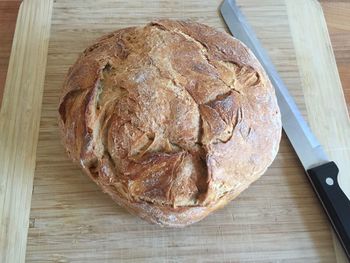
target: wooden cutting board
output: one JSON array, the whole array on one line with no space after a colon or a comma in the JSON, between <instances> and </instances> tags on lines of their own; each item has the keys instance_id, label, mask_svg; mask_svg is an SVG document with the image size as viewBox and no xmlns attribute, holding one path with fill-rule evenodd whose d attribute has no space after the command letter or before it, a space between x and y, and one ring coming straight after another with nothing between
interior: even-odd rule
<instances>
[{"instance_id":1,"label":"wooden cutting board","mask_svg":"<svg viewBox=\"0 0 350 263\"><path fill-rule=\"evenodd\" d=\"M221 0L204 1L196 0L119 1L105 0L27 0L22 3L15 38L9 70L0 117L0 128L2 132L0 144L0 205L0 252L0 262L39 262L286 262L342 262L342 251L338 248L326 217L308 182L300 165L287 139L283 137L278 156L265 175L226 207L193 226L181 229L167 229L151 225L129 214L114 203L93 184L67 157L59 140L57 125L57 110L58 98L65 74L83 49L103 34L126 26L142 25L156 18L190 19L210 25L221 30L226 30L218 11ZM349 148L350 128L343 96L321 8L315 0L240 0L239 3L290 90L301 110L333 159L337 161L350 159ZM350 171L347 162L343 161L343 171Z\"/></svg>"}]
</instances>

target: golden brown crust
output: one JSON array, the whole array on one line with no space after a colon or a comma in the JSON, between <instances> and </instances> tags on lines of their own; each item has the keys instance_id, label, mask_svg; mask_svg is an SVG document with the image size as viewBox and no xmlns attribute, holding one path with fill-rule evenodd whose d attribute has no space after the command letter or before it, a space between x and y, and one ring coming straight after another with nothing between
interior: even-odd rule
<instances>
[{"instance_id":1,"label":"golden brown crust","mask_svg":"<svg viewBox=\"0 0 350 263\"><path fill-rule=\"evenodd\" d=\"M102 38L83 53L67 74L59 106L59 125L64 144L70 157L79 164L94 181L120 205L148 221L168 226L184 226L200 220L216 209L226 204L262 175L277 154L281 133L281 120L273 88L265 73L255 57L242 43L228 35L201 24L185 21L159 20L142 27L136 27L119 30Z\"/></svg>"}]
</instances>

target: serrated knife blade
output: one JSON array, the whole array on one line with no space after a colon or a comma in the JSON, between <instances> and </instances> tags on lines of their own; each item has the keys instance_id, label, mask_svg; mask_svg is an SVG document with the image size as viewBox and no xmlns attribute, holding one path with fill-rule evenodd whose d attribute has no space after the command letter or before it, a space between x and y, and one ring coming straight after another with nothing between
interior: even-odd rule
<instances>
[{"instance_id":1,"label":"serrated knife blade","mask_svg":"<svg viewBox=\"0 0 350 263\"><path fill-rule=\"evenodd\" d=\"M339 170L334 162L330 162L322 147L308 126L293 99L290 95L287 88L282 80L263 47L261 45L254 32L247 22L234 0L225 0L221 5L220 10L226 24L233 35L251 49L264 68L274 87L281 112L283 128L305 170L307 175L333 226L349 259L350 259L350 201L339 186L337 178Z\"/></svg>"}]
</instances>

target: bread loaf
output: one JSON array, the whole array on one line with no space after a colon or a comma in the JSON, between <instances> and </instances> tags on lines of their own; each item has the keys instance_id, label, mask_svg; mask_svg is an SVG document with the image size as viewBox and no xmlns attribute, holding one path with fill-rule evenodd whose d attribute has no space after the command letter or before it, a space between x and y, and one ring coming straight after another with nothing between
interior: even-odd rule
<instances>
[{"instance_id":1,"label":"bread loaf","mask_svg":"<svg viewBox=\"0 0 350 263\"><path fill-rule=\"evenodd\" d=\"M68 154L100 188L122 207L150 222L166 226L183 226L199 221L218 208L228 203L262 175L276 156L281 136L281 119L273 87L262 67L249 49L239 41L227 34L198 23L186 21L159 20L142 27L132 27L119 30L103 37L84 51L69 71L65 80L59 104L59 126L63 142Z\"/></svg>"}]
</instances>

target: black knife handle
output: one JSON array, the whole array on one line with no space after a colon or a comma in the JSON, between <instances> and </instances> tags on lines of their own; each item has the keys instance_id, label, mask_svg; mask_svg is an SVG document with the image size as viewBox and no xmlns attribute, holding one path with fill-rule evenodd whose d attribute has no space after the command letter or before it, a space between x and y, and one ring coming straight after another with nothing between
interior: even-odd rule
<instances>
[{"instance_id":1,"label":"black knife handle","mask_svg":"<svg viewBox=\"0 0 350 263\"><path fill-rule=\"evenodd\" d=\"M328 163L318 166L308 170L307 173L310 180L331 222L333 227L339 238L348 258L350 259L350 200L346 196L339 186L337 178L339 170L337 166L334 162L328 162Z\"/></svg>"}]
</instances>

